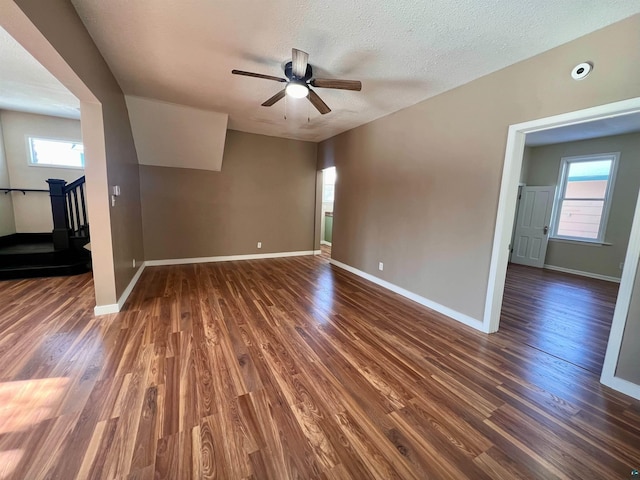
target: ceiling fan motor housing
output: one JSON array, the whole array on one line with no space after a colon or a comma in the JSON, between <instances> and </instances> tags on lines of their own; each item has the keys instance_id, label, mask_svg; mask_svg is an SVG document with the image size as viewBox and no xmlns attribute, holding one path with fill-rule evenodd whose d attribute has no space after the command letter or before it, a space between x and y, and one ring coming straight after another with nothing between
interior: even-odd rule
<instances>
[{"instance_id":1,"label":"ceiling fan motor housing","mask_svg":"<svg viewBox=\"0 0 640 480\"><path fill-rule=\"evenodd\" d=\"M288 79L293 81L296 80L304 82L308 81L312 78L313 74L312 68L310 64L307 64L305 75L303 78L299 78L292 74L292 62L290 61L286 63L284 69L285 75Z\"/></svg>"}]
</instances>

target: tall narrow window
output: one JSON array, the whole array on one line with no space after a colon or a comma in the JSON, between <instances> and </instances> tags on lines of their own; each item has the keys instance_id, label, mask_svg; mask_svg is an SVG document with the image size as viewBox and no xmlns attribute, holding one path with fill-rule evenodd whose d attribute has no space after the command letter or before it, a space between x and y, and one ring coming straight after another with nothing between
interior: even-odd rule
<instances>
[{"instance_id":1,"label":"tall narrow window","mask_svg":"<svg viewBox=\"0 0 640 480\"><path fill-rule=\"evenodd\" d=\"M28 138L31 156L29 164L41 166L49 166L67 168L84 168L84 150L82 142L48 139L33 137Z\"/></svg>"},{"instance_id":2,"label":"tall narrow window","mask_svg":"<svg viewBox=\"0 0 640 480\"><path fill-rule=\"evenodd\" d=\"M610 207L619 153L573 157L566 157L562 159L559 181L554 209L554 220L552 232L552 237L591 242L603 242L605 237L605 230Z\"/></svg>"}]
</instances>

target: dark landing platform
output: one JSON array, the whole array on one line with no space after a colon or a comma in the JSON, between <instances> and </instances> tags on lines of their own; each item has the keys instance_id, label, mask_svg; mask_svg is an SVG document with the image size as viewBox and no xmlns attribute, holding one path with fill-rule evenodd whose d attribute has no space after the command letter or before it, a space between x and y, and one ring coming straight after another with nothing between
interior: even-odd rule
<instances>
[{"instance_id":1,"label":"dark landing platform","mask_svg":"<svg viewBox=\"0 0 640 480\"><path fill-rule=\"evenodd\" d=\"M91 271L91 254L83 248L72 248L61 251L56 251L53 246L51 234L43 233L28 234L18 233L0 238L0 280L40 277L61 276L74 275Z\"/></svg>"}]
</instances>

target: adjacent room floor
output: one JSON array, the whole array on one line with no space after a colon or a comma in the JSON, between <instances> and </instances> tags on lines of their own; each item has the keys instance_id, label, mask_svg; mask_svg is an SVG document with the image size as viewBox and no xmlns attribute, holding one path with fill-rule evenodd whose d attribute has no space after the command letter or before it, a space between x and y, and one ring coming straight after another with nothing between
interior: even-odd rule
<instances>
[{"instance_id":1,"label":"adjacent room floor","mask_svg":"<svg viewBox=\"0 0 640 480\"><path fill-rule=\"evenodd\" d=\"M544 269L529 267L510 263L507 273L500 327L502 332L509 335L513 340L538 349L553 356L588 370L597 375L601 373L618 292L619 284L611 282L578 276Z\"/></svg>"},{"instance_id":2,"label":"adjacent room floor","mask_svg":"<svg viewBox=\"0 0 640 480\"><path fill-rule=\"evenodd\" d=\"M509 329L488 337L332 266L319 256L146 268L123 313L94 318L91 276L0 282L0 479L80 478L167 479L213 478L230 479L334 479L405 478L410 479L627 478L640 461L640 403L600 385L596 374L525 343Z\"/></svg>"}]
</instances>

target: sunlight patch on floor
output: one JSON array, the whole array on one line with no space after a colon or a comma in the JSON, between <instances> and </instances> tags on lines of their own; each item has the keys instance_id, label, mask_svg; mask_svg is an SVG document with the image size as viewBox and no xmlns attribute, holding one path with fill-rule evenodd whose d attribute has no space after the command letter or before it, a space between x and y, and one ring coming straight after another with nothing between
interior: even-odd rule
<instances>
[{"instance_id":1,"label":"sunlight patch on floor","mask_svg":"<svg viewBox=\"0 0 640 480\"><path fill-rule=\"evenodd\" d=\"M69 378L60 377L0 383L0 435L11 432L17 432L27 430L42 421L53 416L63 398L69 383Z\"/></svg>"}]
</instances>

